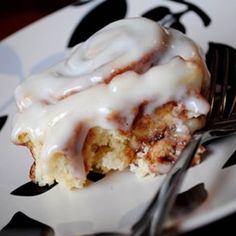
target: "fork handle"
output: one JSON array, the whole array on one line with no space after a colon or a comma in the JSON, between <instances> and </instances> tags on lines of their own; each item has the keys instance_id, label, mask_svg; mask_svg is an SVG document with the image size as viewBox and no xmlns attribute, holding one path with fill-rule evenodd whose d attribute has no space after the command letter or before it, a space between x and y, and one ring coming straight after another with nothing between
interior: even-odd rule
<instances>
[{"instance_id":1,"label":"fork handle","mask_svg":"<svg viewBox=\"0 0 236 236\"><path fill-rule=\"evenodd\" d=\"M167 216L171 209L173 205L180 186L183 181L186 171L189 167L201 142L202 136L201 134L195 134L191 139L178 158L176 163L167 175L163 183L158 192L159 192L158 197L155 202L156 202L155 209L153 212L153 218L151 219L150 232L150 236L157 236L161 235L163 229L163 225Z\"/></svg>"},{"instance_id":2,"label":"fork handle","mask_svg":"<svg viewBox=\"0 0 236 236\"><path fill-rule=\"evenodd\" d=\"M190 165L193 158L198 148L202 138L202 134L194 134L191 139L179 156L175 164L169 172L165 178L161 186L158 190L151 202L141 217L138 221L133 227L133 231L132 235L135 236L147 235L151 236L160 236L162 232L164 223L167 215L172 207L178 191L179 187L183 180L184 175L186 171ZM149 233L147 234L147 230Z\"/></svg>"}]
</instances>

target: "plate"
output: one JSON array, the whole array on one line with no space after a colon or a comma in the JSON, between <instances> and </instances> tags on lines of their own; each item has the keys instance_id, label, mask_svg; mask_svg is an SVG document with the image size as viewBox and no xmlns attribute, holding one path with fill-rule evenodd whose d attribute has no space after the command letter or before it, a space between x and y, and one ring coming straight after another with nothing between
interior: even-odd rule
<instances>
[{"instance_id":1,"label":"plate","mask_svg":"<svg viewBox=\"0 0 236 236\"><path fill-rule=\"evenodd\" d=\"M163 22L169 26L178 28L196 41L206 54L212 45L223 45L236 48L236 33L234 29L236 1L228 0L222 7L222 0L212 0L184 1L178 0L115 0L95 0L91 1L79 1L38 21L0 42L0 142L1 146L0 151L0 235L7 231L16 232L21 229L24 235L31 235L34 229L34 235L75 235L100 231L117 231L128 232L132 224L137 220L160 185L165 176L139 179L129 172L113 173L106 176L91 176L91 184L84 189L76 191L66 191L58 185L50 187L40 188L31 183L28 176L28 172L32 162L31 155L26 148L13 145L11 141L12 120L17 109L14 102L14 88L25 78L31 74L36 73L61 60L69 48L82 41L103 26L113 21L126 17L143 16ZM188 232L236 212L236 190L235 186L236 172L236 136L219 141L207 146L208 153L201 164L189 169L174 208L172 215L178 225L174 232Z\"/></svg>"}]
</instances>

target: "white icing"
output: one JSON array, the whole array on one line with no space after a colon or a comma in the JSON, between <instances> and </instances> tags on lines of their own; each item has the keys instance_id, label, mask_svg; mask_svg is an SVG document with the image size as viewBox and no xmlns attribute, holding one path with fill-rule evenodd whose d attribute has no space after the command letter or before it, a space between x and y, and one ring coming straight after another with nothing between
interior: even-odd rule
<instances>
[{"instance_id":1,"label":"white icing","mask_svg":"<svg viewBox=\"0 0 236 236\"><path fill-rule=\"evenodd\" d=\"M193 117L195 116L196 117L202 114L207 114L207 113L209 110L209 104L205 102L205 100L200 98L196 96L188 96L183 102L183 103L187 109L188 110L192 112L190 113L196 114Z\"/></svg>"},{"instance_id":2,"label":"white icing","mask_svg":"<svg viewBox=\"0 0 236 236\"><path fill-rule=\"evenodd\" d=\"M38 75L31 77L16 89L16 99L20 112L15 116L12 138L17 144L20 133L27 133L34 144L41 146L40 155L40 161L47 172L47 163L52 155L58 152L66 153L68 141L72 138L74 131L80 127L77 142L76 151L71 154L73 163L77 163L74 167L76 176L80 178L85 175L81 150L88 131L91 127L98 126L109 129L118 129L129 130L136 114L134 110L143 102L149 102L145 108L145 112L150 113L155 108L169 101L176 101L182 103L191 111L198 114L206 114L209 108L207 102L201 97L196 95L200 94L201 87L208 75L195 61L202 61L198 48L192 41L176 31L168 31L152 21L142 18L122 20L111 24L98 32L85 42L74 48L71 55L63 62ZM141 74L131 70L127 71L115 76L108 84L101 82L112 74L115 70L125 67L133 62L141 59L144 55L154 51L158 52L162 48L169 48L169 44L171 48L164 51L160 63ZM125 123L118 123L110 118L112 114L117 112L125 118ZM193 91L189 96L189 91Z\"/></svg>"},{"instance_id":3,"label":"white icing","mask_svg":"<svg viewBox=\"0 0 236 236\"><path fill-rule=\"evenodd\" d=\"M16 98L18 105L21 110L28 107L32 103L38 100L46 100L51 103L57 102L57 99L66 96L71 93L81 91L98 83L109 77L112 73L134 62L139 60L147 53L160 48L164 42L164 30L154 22L144 18L137 18L133 20L126 19L115 22L102 29L92 36L85 42L76 46L72 51L71 55L64 61L54 66L38 75L35 75L29 78L16 89Z\"/></svg>"},{"instance_id":4,"label":"white icing","mask_svg":"<svg viewBox=\"0 0 236 236\"><path fill-rule=\"evenodd\" d=\"M169 36L169 40L167 50L162 56L160 62L159 60L159 64L169 63L170 58L173 58L177 56L181 56L183 59L188 60L197 56L198 58L200 53L199 49L192 40L186 37L185 35L178 31L174 29L165 29L166 34Z\"/></svg>"}]
</instances>

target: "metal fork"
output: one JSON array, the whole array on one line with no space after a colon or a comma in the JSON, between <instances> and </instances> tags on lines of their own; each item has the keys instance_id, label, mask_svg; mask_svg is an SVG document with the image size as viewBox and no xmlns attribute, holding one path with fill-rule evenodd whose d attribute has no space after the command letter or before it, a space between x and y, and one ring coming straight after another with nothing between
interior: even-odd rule
<instances>
[{"instance_id":1,"label":"metal fork","mask_svg":"<svg viewBox=\"0 0 236 236\"><path fill-rule=\"evenodd\" d=\"M211 81L209 97L210 105L210 110L205 128L193 135L190 141L181 154L175 164L165 178L162 185L145 211L138 222L132 227L132 235L135 236L147 235L152 236L158 236L162 235L165 220L172 207L180 186L183 181L185 174L191 163L200 144L203 144L210 141L230 135L236 134L236 54L233 48L223 45L211 44L211 48L207 56L209 62L210 62L208 66L211 73Z\"/></svg>"}]
</instances>

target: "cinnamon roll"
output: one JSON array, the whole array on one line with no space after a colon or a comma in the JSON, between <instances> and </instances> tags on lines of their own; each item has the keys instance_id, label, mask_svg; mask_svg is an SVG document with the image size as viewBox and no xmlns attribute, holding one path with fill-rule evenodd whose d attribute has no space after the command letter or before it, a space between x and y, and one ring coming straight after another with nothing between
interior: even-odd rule
<instances>
[{"instance_id":1,"label":"cinnamon roll","mask_svg":"<svg viewBox=\"0 0 236 236\"><path fill-rule=\"evenodd\" d=\"M70 189L75 188L82 188L87 183L87 176L90 171L105 173L116 170L121 171L128 168L139 176L166 174L176 160L193 133L204 126L209 107L206 97L209 80L209 74L200 48L190 39L176 30L164 28L155 22L144 18L128 18L111 23L93 35L86 41L74 47L69 54L63 61L39 74L31 76L16 88L15 96L19 111L15 116L13 124L12 139L14 143L27 146L31 151L34 161L30 173L32 180L40 185L52 184L56 181ZM201 147L198 151L193 164L199 163L201 154L205 150Z\"/></svg>"}]
</instances>

